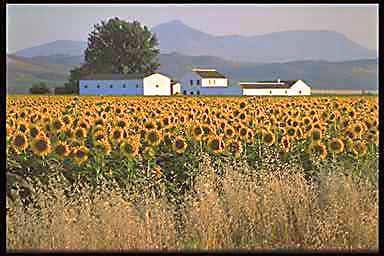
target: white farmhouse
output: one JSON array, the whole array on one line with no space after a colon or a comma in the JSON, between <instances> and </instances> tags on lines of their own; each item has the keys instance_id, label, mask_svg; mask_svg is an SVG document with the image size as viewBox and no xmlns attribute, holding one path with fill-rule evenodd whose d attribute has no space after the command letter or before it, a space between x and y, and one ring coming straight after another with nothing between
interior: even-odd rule
<instances>
[{"instance_id":1,"label":"white farmhouse","mask_svg":"<svg viewBox=\"0 0 384 256\"><path fill-rule=\"evenodd\" d=\"M214 69L199 69L195 68L197 69L193 69L181 78L181 92L185 95L204 95L215 94L215 92L219 92L219 90L228 87L228 80L225 76L218 72Z\"/></svg>"},{"instance_id":2,"label":"white farmhouse","mask_svg":"<svg viewBox=\"0 0 384 256\"><path fill-rule=\"evenodd\" d=\"M157 73L147 75L141 74L93 74L85 77L79 80L79 94L82 95L157 95L166 96L175 94L176 92L180 92L180 84L163 74Z\"/></svg>"},{"instance_id":3,"label":"white farmhouse","mask_svg":"<svg viewBox=\"0 0 384 256\"><path fill-rule=\"evenodd\" d=\"M276 81L271 81L249 82L239 82L240 87L243 91L243 95L261 95L282 96L292 96L307 95L311 95L311 88L308 84L301 80L294 80L282 81L279 79Z\"/></svg>"}]
</instances>

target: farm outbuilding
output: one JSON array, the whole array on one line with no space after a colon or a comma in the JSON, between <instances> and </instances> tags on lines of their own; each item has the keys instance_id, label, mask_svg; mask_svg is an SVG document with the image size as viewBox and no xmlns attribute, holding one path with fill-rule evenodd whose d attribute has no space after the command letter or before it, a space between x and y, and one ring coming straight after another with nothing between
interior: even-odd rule
<instances>
[{"instance_id":1,"label":"farm outbuilding","mask_svg":"<svg viewBox=\"0 0 384 256\"><path fill-rule=\"evenodd\" d=\"M243 91L243 95L259 95L280 96L292 96L307 95L311 95L311 86L302 80L290 80L284 81L279 80L275 81L270 81L248 82L239 82L240 87Z\"/></svg>"},{"instance_id":2,"label":"farm outbuilding","mask_svg":"<svg viewBox=\"0 0 384 256\"><path fill-rule=\"evenodd\" d=\"M220 73L215 69L200 69L196 68L185 74L181 79L181 92L185 95L203 95L211 93L210 89L215 88L213 91L220 91L219 88L228 88L228 79L224 75Z\"/></svg>"},{"instance_id":3,"label":"farm outbuilding","mask_svg":"<svg viewBox=\"0 0 384 256\"><path fill-rule=\"evenodd\" d=\"M180 87L176 81L172 80L169 76L159 73L153 73L148 75L140 74L95 74L87 76L79 80L79 91L80 95L144 95L153 96L157 95L162 96L167 96L175 94L176 92L180 92Z\"/></svg>"}]
</instances>

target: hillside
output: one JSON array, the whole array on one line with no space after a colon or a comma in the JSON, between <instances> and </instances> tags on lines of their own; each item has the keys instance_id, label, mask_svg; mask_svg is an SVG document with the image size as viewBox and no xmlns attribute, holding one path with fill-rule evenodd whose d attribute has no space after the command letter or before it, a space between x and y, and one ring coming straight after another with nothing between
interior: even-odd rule
<instances>
[{"instance_id":1,"label":"hillside","mask_svg":"<svg viewBox=\"0 0 384 256\"><path fill-rule=\"evenodd\" d=\"M36 82L46 82L48 86L52 88L57 86L61 86L68 76L70 67L61 64L41 63L31 59L25 58L20 57L12 55L7 55L6 60L7 68L7 72L6 76L7 80L7 93L13 94L18 93L27 93L32 84Z\"/></svg>"},{"instance_id":2,"label":"hillside","mask_svg":"<svg viewBox=\"0 0 384 256\"><path fill-rule=\"evenodd\" d=\"M279 78L284 79L302 79L308 81L315 89L353 89L378 90L378 59L369 59L341 62L311 61L298 61L294 62L261 64L239 62L224 60L218 57L206 56L188 56L175 53L169 54L160 54L160 60L161 66L159 71L170 75L179 80L192 67L210 68L214 67L228 77L231 86L237 86L238 81L267 80L275 79ZM29 58L22 58L11 55L7 56L7 88L8 93L25 93L34 81L46 81L51 87L58 86L62 86L66 80L70 69L75 66L79 65L83 58L82 56L73 56L59 55Z\"/></svg>"}]
</instances>

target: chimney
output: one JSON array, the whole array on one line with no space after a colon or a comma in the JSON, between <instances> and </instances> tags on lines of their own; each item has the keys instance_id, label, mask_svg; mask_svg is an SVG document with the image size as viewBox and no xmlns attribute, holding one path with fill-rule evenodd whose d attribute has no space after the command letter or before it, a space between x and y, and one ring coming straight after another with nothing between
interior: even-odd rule
<instances>
[{"instance_id":1,"label":"chimney","mask_svg":"<svg viewBox=\"0 0 384 256\"><path fill-rule=\"evenodd\" d=\"M277 82L280 83L280 78L279 79L278 77Z\"/></svg>"}]
</instances>

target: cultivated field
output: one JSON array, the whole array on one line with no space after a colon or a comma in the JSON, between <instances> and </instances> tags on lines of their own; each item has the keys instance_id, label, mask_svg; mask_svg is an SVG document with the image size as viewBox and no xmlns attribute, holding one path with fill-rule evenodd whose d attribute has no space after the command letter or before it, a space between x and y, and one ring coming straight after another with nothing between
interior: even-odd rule
<instances>
[{"instance_id":1,"label":"cultivated field","mask_svg":"<svg viewBox=\"0 0 384 256\"><path fill-rule=\"evenodd\" d=\"M378 166L378 98L370 96L332 97L89 97L8 96L7 104L7 249L14 249L231 249L235 248L264 249L298 248L303 249L363 249L378 250Z\"/></svg>"}]
</instances>

